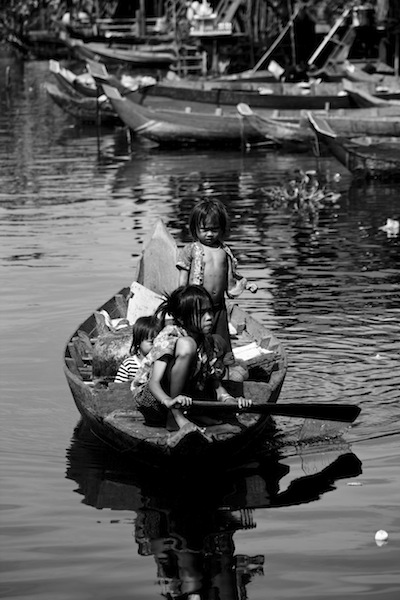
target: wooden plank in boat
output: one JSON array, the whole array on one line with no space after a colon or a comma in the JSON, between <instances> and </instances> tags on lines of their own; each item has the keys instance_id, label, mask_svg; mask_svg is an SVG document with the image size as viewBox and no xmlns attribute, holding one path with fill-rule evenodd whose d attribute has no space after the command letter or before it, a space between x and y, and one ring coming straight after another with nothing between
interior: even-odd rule
<instances>
[{"instance_id":1,"label":"wooden plank in boat","mask_svg":"<svg viewBox=\"0 0 400 600\"><path fill-rule=\"evenodd\" d=\"M85 349L85 352L82 352L82 354L86 353L88 356L92 356L93 350L93 346L90 338L88 334L84 331L80 329L77 332L77 336L80 340Z\"/></svg>"},{"instance_id":2,"label":"wooden plank in boat","mask_svg":"<svg viewBox=\"0 0 400 600\"><path fill-rule=\"evenodd\" d=\"M65 363L68 367L69 370L80 379L82 379L82 376L76 364L74 359L67 357L65 357Z\"/></svg>"}]
</instances>

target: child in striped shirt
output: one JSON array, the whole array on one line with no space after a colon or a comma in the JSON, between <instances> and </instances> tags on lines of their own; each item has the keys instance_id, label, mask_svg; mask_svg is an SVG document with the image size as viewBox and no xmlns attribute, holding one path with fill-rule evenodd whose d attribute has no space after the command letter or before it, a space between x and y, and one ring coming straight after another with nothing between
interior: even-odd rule
<instances>
[{"instance_id":1,"label":"child in striped shirt","mask_svg":"<svg viewBox=\"0 0 400 600\"><path fill-rule=\"evenodd\" d=\"M150 351L153 345L153 341L161 329L159 321L155 316L145 316L137 319L132 328L132 342L130 350L131 356L125 359L119 368L114 381L117 383L125 382L133 380L145 357Z\"/></svg>"}]
</instances>

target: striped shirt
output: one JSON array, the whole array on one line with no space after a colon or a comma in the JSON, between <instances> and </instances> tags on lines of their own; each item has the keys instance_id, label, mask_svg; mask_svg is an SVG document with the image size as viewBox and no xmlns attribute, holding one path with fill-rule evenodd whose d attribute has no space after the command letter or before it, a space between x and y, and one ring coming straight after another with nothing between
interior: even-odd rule
<instances>
[{"instance_id":1,"label":"striped shirt","mask_svg":"<svg viewBox=\"0 0 400 600\"><path fill-rule=\"evenodd\" d=\"M137 372L142 361L135 355L126 358L120 366L114 381L118 383L130 381L134 379Z\"/></svg>"}]
</instances>

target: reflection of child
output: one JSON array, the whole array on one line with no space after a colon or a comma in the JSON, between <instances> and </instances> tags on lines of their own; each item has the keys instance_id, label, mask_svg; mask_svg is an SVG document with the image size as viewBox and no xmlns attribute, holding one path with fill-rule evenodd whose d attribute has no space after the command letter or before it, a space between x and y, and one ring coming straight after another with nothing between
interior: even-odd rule
<instances>
[{"instance_id":1,"label":"reflection of child","mask_svg":"<svg viewBox=\"0 0 400 600\"><path fill-rule=\"evenodd\" d=\"M226 306L225 301L225 293L231 298L238 296L245 288L256 293L258 285L248 283L246 279L241 277L237 271L237 262L230 249L224 242L229 224L229 218L225 207L220 201L213 199L199 201L193 208L189 218L189 229L195 241L186 245L179 251L177 263L177 267L180 271L180 285L191 284L202 285L208 291L212 298L214 306L214 314L213 333L217 333L223 337L231 349Z\"/></svg>"},{"instance_id":2,"label":"reflection of child","mask_svg":"<svg viewBox=\"0 0 400 600\"><path fill-rule=\"evenodd\" d=\"M213 369L216 353L213 336L210 335L213 321L213 309L211 297L203 287L195 285L180 286L171 293L161 305L159 312L164 327L155 339L152 348L139 369L131 387L139 409L148 423L161 426L166 426L168 416L172 413L175 429L185 427L185 431L202 430L189 421L180 409L191 405L193 397L216 395L217 400L234 400L222 386ZM251 401L241 398L237 400L239 408L249 406ZM165 325L166 317L173 319L173 324Z\"/></svg>"},{"instance_id":3,"label":"reflection of child","mask_svg":"<svg viewBox=\"0 0 400 600\"><path fill-rule=\"evenodd\" d=\"M144 358L150 351L152 347L154 339L160 330L160 323L155 317L151 316L137 318L132 328L132 342L130 350L131 356L125 359L119 368L114 381L118 383L133 380L138 370L142 363Z\"/></svg>"}]
</instances>

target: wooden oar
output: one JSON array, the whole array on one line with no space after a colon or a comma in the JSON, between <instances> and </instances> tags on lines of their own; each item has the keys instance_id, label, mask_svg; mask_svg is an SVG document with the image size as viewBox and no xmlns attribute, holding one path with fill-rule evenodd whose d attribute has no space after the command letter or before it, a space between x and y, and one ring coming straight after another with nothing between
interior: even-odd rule
<instances>
[{"instance_id":1,"label":"wooden oar","mask_svg":"<svg viewBox=\"0 0 400 600\"><path fill-rule=\"evenodd\" d=\"M279 404L269 403L261 404L257 403L243 409L239 409L237 403L213 401L204 401L194 400L191 406L196 412L203 411L203 415L212 412L242 412L302 418L337 421L350 423L354 422L360 413L361 409L357 405L349 404L295 403Z\"/></svg>"}]
</instances>

